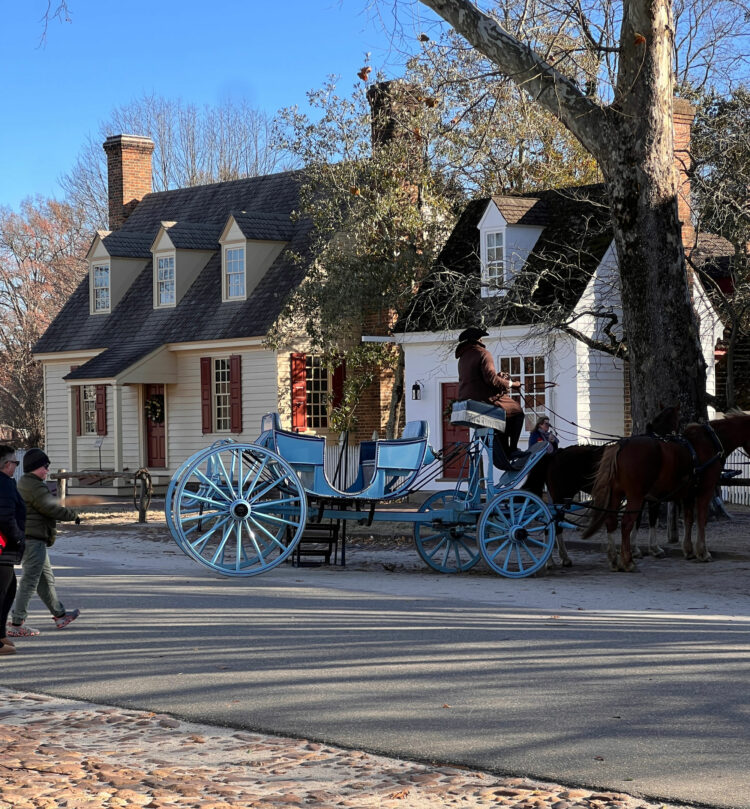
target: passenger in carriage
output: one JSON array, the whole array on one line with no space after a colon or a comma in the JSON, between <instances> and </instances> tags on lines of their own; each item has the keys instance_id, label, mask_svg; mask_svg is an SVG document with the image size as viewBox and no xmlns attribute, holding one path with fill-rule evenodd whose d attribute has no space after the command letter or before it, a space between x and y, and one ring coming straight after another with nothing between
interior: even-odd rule
<instances>
[{"instance_id":1,"label":"passenger in carriage","mask_svg":"<svg viewBox=\"0 0 750 809\"><path fill-rule=\"evenodd\" d=\"M520 388L520 382L512 380L507 376L497 373L492 356L480 339L488 335L487 331L478 327L471 327L464 330L459 336L459 342L455 352L458 363L459 386L458 391L459 400L472 399L491 404L502 409L505 413L505 433L496 432L493 447L493 464L498 468L504 470L520 469L528 453L518 450L518 443L524 420L523 410L519 402L510 395L511 390Z\"/></svg>"}]
</instances>

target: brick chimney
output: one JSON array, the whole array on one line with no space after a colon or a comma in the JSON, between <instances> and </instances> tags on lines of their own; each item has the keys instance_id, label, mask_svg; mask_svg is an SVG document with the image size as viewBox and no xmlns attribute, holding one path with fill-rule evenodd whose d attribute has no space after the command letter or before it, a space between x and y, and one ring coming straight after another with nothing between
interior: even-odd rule
<instances>
[{"instance_id":1,"label":"brick chimney","mask_svg":"<svg viewBox=\"0 0 750 809\"><path fill-rule=\"evenodd\" d=\"M152 172L151 159L154 148L154 141L148 137L122 134L108 137L102 146L107 154L108 170L108 189L109 223L110 230L116 230L120 228L138 203L144 196L152 191Z\"/></svg>"},{"instance_id":2,"label":"brick chimney","mask_svg":"<svg viewBox=\"0 0 750 809\"><path fill-rule=\"evenodd\" d=\"M692 167L692 161L690 153L691 129L696 112L689 102L681 98L673 98L674 162L678 173L678 212L682 227L682 242L687 253L691 250L695 242L695 232L691 218L690 187L690 178L689 174Z\"/></svg>"}]
</instances>

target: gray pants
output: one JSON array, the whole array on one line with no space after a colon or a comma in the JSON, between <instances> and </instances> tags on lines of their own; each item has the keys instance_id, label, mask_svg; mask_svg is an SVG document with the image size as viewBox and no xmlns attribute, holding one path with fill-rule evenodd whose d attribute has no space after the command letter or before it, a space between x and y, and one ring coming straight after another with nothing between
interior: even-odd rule
<instances>
[{"instance_id":1,"label":"gray pants","mask_svg":"<svg viewBox=\"0 0 750 809\"><path fill-rule=\"evenodd\" d=\"M26 538L26 545L22 560L23 575L18 586L16 598L12 608L11 619L14 624L21 624L27 617L29 603L35 591L53 615L57 617L65 615L65 610L58 598L55 587L55 579L49 559L46 543L41 540Z\"/></svg>"}]
</instances>

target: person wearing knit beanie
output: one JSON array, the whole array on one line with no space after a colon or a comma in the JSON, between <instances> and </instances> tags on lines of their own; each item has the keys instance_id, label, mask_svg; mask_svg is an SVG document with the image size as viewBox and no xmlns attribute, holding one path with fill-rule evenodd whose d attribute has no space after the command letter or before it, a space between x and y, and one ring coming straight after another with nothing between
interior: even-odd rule
<instances>
[{"instance_id":1,"label":"person wearing knit beanie","mask_svg":"<svg viewBox=\"0 0 750 809\"><path fill-rule=\"evenodd\" d=\"M63 629L80 615L79 609L66 610L57 594L54 575L47 550L55 541L57 533L56 521L79 521L78 513L73 509L65 507L50 491L46 484L50 459L42 449L34 447L27 450L23 458L24 473L18 484L18 491L26 504L25 548L22 560L23 574L11 612L11 621L7 626L7 636L12 637L25 637L38 635L40 631L25 625L30 601L35 591L49 610L58 629Z\"/></svg>"},{"instance_id":2,"label":"person wearing knit beanie","mask_svg":"<svg viewBox=\"0 0 750 809\"><path fill-rule=\"evenodd\" d=\"M44 451L38 448L32 448L27 450L23 457L23 472L26 473L32 472L42 467L48 467L51 461Z\"/></svg>"}]
</instances>

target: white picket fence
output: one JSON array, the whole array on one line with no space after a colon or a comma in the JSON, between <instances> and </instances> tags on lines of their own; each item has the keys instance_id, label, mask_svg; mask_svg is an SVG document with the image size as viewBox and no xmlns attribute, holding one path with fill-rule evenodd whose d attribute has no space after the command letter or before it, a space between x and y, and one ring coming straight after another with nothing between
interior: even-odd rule
<instances>
[{"instance_id":1,"label":"white picket fence","mask_svg":"<svg viewBox=\"0 0 750 809\"><path fill-rule=\"evenodd\" d=\"M750 505L750 487L746 486L721 486L722 498L726 504L745 505ZM742 450L737 450L728 457L725 465L725 469L741 469L741 473L736 477L745 479L750 478L750 459Z\"/></svg>"}]
</instances>

